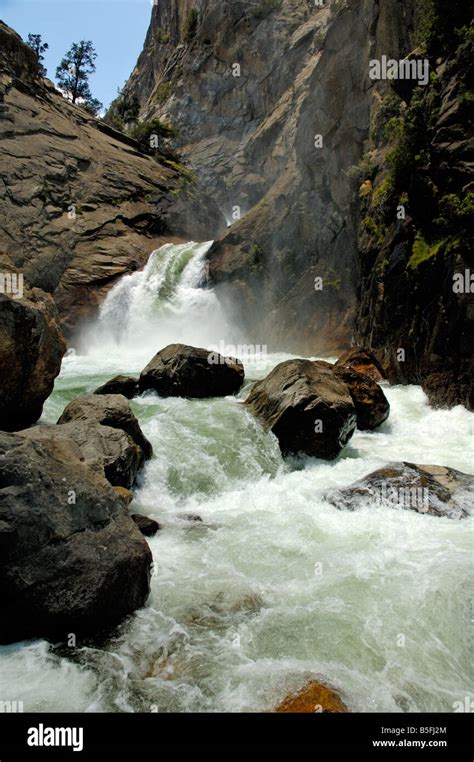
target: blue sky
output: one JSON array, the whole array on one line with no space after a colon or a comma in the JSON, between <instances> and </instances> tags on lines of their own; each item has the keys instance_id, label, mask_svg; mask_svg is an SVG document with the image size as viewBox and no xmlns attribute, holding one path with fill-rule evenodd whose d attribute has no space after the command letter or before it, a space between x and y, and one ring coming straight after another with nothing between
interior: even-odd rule
<instances>
[{"instance_id":1,"label":"blue sky","mask_svg":"<svg viewBox=\"0 0 474 762\"><path fill-rule=\"evenodd\" d=\"M98 55L96 62L97 71L90 79L92 94L107 106L116 95L118 87L122 86L133 69L143 44L151 16L152 0L0 0L0 18L19 33L25 39L29 33L41 34L50 47L46 53L44 63L48 70L48 77L54 80L55 68L72 43L83 39L92 40Z\"/></svg>"}]
</instances>

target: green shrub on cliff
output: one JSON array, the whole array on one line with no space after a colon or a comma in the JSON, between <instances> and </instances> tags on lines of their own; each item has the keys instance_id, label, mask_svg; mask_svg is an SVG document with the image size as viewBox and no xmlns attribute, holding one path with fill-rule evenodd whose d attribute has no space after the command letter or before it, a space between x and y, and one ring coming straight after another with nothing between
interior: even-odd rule
<instances>
[{"instance_id":1,"label":"green shrub on cliff","mask_svg":"<svg viewBox=\"0 0 474 762\"><path fill-rule=\"evenodd\" d=\"M443 240L437 242L431 245L425 240L422 234L418 231L415 238L412 249L412 253L408 263L408 266L413 269L419 266L420 264L437 255L446 242Z\"/></svg>"},{"instance_id":2,"label":"green shrub on cliff","mask_svg":"<svg viewBox=\"0 0 474 762\"><path fill-rule=\"evenodd\" d=\"M433 98L431 93L427 94L419 87L413 95L410 104L400 117L391 120L387 125L387 134L396 139L396 147L386 156L390 168L394 193L399 193L407 189L413 173L422 167L425 171L430 169L430 139L436 112L433 108Z\"/></svg>"},{"instance_id":3,"label":"green shrub on cliff","mask_svg":"<svg viewBox=\"0 0 474 762\"><path fill-rule=\"evenodd\" d=\"M112 127L124 132L127 126L136 122L139 114L139 103L136 96L130 96L119 90L118 96L112 102L103 118L104 122Z\"/></svg>"},{"instance_id":4,"label":"green shrub on cliff","mask_svg":"<svg viewBox=\"0 0 474 762\"><path fill-rule=\"evenodd\" d=\"M197 32L198 20L199 15L197 9L193 8L189 11L184 29L184 41L189 44L194 38Z\"/></svg>"},{"instance_id":5,"label":"green shrub on cliff","mask_svg":"<svg viewBox=\"0 0 474 762\"><path fill-rule=\"evenodd\" d=\"M153 93L152 100L153 103L157 103L165 101L171 94L173 87L172 83L169 80L164 82L160 83Z\"/></svg>"},{"instance_id":6,"label":"green shrub on cliff","mask_svg":"<svg viewBox=\"0 0 474 762\"><path fill-rule=\"evenodd\" d=\"M166 31L159 27L158 26L157 35L157 36L159 43L164 44L168 44L170 41L170 33Z\"/></svg>"},{"instance_id":7,"label":"green shrub on cliff","mask_svg":"<svg viewBox=\"0 0 474 762\"><path fill-rule=\"evenodd\" d=\"M424 45L429 54L436 55L452 52L459 42L459 30L465 25L469 15L469 0L423 0L419 0L417 12L418 43Z\"/></svg>"},{"instance_id":8,"label":"green shrub on cliff","mask_svg":"<svg viewBox=\"0 0 474 762\"><path fill-rule=\"evenodd\" d=\"M149 152L153 149L159 146L155 144L162 139L168 139L176 136L176 130L171 126L162 122L158 119L154 119L149 121L137 123L128 133L130 137L137 141L146 152Z\"/></svg>"}]
</instances>

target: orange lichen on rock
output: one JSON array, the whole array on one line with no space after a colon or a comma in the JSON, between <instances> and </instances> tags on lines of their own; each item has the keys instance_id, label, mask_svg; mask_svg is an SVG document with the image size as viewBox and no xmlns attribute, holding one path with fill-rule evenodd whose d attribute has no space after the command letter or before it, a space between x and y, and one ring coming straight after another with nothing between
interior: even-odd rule
<instances>
[{"instance_id":1,"label":"orange lichen on rock","mask_svg":"<svg viewBox=\"0 0 474 762\"><path fill-rule=\"evenodd\" d=\"M349 711L337 693L331 688L317 681L312 681L296 693L289 694L276 708L274 712L283 713L345 713Z\"/></svg>"}]
</instances>

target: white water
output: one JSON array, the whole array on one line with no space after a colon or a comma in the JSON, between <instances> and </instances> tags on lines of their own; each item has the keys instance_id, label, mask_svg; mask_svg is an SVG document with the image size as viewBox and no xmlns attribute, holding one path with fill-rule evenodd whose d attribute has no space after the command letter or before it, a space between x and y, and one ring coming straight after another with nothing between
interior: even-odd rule
<instances>
[{"instance_id":1,"label":"white water","mask_svg":"<svg viewBox=\"0 0 474 762\"><path fill-rule=\"evenodd\" d=\"M422 391L415 386L386 388L392 408L389 420L375 432L357 432L337 461L282 460L275 438L265 433L235 398L208 400L161 399L151 394L131 403L156 453L142 473L132 509L158 519L164 528L150 542L156 564L149 604L121 626L111 642L94 648L79 645L77 652L61 655L43 641L0 648L0 697L24 701L25 711L256 711L272 709L290 690L298 689L309 676L320 677L338 690L353 711L452 711L453 703L470 695L472 529L473 519L457 521L371 505L353 513L339 511L323 500L326 489L346 485L391 459L447 465L472 474L473 416L461 407L448 411L430 410ZM46 419L55 420L69 399L93 389L116 373L137 372L165 343L184 341L198 345L235 341L212 291L199 289L206 245L167 246L153 256L145 270L123 280L109 295L97 325L82 342L85 353L67 358L55 392L46 405ZM245 398L249 385L286 356L275 355L259 360L244 358L247 385L238 398ZM199 514L203 523L188 521L182 514Z\"/></svg>"},{"instance_id":2,"label":"white water","mask_svg":"<svg viewBox=\"0 0 474 762\"><path fill-rule=\"evenodd\" d=\"M102 362L105 354L112 359L114 355L119 368L123 370L123 361L139 370L161 348L170 343L186 343L194 345L205 346L211 343L217 326L221 335L229 335L231 330L213 290L197 287L203 279L206 271L205 256L212 242L202 244L167 244L152 254L144 270L124 277L109 294L102 307L98 322L81 338L79 350L85 353L85 363L92 356Z\"/></svg>"}]
</instances>

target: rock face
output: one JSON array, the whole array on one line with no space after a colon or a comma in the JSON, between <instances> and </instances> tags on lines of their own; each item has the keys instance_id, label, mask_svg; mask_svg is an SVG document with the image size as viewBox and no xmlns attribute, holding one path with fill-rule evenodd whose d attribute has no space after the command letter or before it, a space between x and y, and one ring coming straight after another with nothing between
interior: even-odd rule
<instances>
[{"instance_id":1,"label":"rock face","mask_svg":"<svg viewBox=\"0 0 474 762\"><path fill-rule=\"evenodd\" d=\"M57 321L57 313L52 297L36 288L19 299L0 293L0 429L10 431L22 429L36 422L41 415L44 402L53 390L54 380L59 373L62 359L66 348Z\"/></svg>"},{"instance_id":2,"label":"rock face","mask_svg":"<svg viewBox=\"0 0 474 762\"><path fill-rule=\"evenodd\" d=\"M375 356L366 350L360 347L353 347L342 354L335 363L338 366L348 367L362 375L367 376L375 381L379 381L384 380L383 371Z\"/></svg>"},{"instance_id":3,"label":"rock face","mask_svg":"<svg viewBox=\"0 0 474 762\"><path fill-rule=\"evenodd\" d=\"M369 147L371 160L361 179L367 189L360 207L360 305L354 334L357 341L373 350L391 383L421 383L432 405L446 408L460 403L474 411L474 292L473 227L474 207L472 191L474 178L473 166L474 144L472 105L466 94L472 87L473 44L467 28L472 21L472 9L463 3L444 4L436 0L442 29L442 39L433 34L428 41L431 77L428 86L406 92L398 89L380 103L385 116L398 121L399 143L382 130L372 135ZM386 163L389 151L396 160L392 167Z\"/></svg>"},{"instance_id":4,"label":"rock face","mask_svg":"<svg viewBox=\"0 0 474 762\"><path fill-rule=\"evenodd\" d=\"M361 374L349 367L334 365L332 369L336 377L345 383L348 388L356 411L357 419L357 428L360 430L371 430L377 428L388 418L390 410L390 405L382 389L376 381L369 377Z\"/></svg>"},{"instance_id":5,"label":"rock face","mask_svg":"<svg viewBox=\"0 0 474 762\"><path fill-rule=\"evenodd\" d=\"M141 447L122 429L102 425L94 420L74 420L69 423L54 426L42 425L33 427L20 433L28 438L41 441L48 441L59 438L72 441L79 447L85 464L93 470L98 472L108 480L111 485L128 488L132 486L140 469L145 461L145 456Z\"/></svg>"},{"instance_id":6,"label":"rock face","mask_svg":"<svg viewBox=\"0 0 474 762\"><path fill-rule=\"evenodd\" d=\"M106 394L120 394L124 396L128 399L132 399L139 394L138 378L120 375L118 375L111 379L93 392L101 395Z\"/></svg>"},{"instance_id":7,"label":"rock face","mask_svg":"<svg viewBox=\"0 0 474 762\"><path fill-rule=\"evenodd\" d=\"M348 709L335 690L318 681L312 681L295 694L291 694L284 699L274 711L278 713L347 713Z\"/></svg>"},{"instance_id":8,"label":"rock face","mask_svg":"<svg viewBox=\"0 0 474 762\"><path fill-rule=\"evenodd\" d=\"M338 508L352 510L369 504L380 508L386 507L413 510L422 513L456 519L464 518L468 513L474 499L474 477L447 467L428 465L418 465L404 462L390 464L383 468L377 470L345 489L330 493L326 498Z\"/></svg>"},{"instance_id":9,"label":"rock face","mask_svg":"<svg viewBox=\"0 0 474 762\"><path fill-rule=\"evenodd\" d=\"M136 417L133 413L127 400L123 395L98 395L90 394L80 396L67 405L57 424L64 424L74 421L94 421L100 424L126 432L134 443L141 449L145 458L152 457L152 446L142 432Z\"/></svg>"},{"instance_id":10,"label":"rock face","mask_svg":"<svg viewBox=\"0 0 474 762\"><path fill-rule=\"evenodd\" d=\"M81 462L81 452L75 444L60 438L42 441L15 434L0 433L0 643L6 643L33 637L43 637L65 641L71 632L79 636L93 634L116 624L146 601L149 589L151 554L145 541L113 489L106 480Z\"/></svg>"},{"instance_id":11,"label":"rock face","mask_svg":"<svg viewBox=\"0 0 474 762\"><path fill-rule=\"evenodd\" d=\"M209 277L237 321L245 328L250 341L305 354L337 353L353 339L373 350L390 382L421 383L433 404L447 406L461 403L473 410L473 317L471 285L460 293L453 293L453 276L474 273L468 228L472 226L473 139L470 89L472 41L454 31L470 25L469 4L425 0L340 0L319 5L310 0L160 0L153 11L145 46L125 89L141 102L142 118L163 117L177 126L184 157L224 209L231 226L209 251ZM382 58L429 58L431 78L428 86L417 89L412 81L376 81L369 78L369 62ZM395 157L385 127L405 116L419 134L409 134ZM440 18L441 39L426 39L427 19ZM404 176L390 179L397 161ZM398 112L389 104L395 93L401 104ZM399 205L405 206L406 218L400 219Z\"/></svg>"},{"instance_id":12,"label":"rock face","mask_svg":"<svg viewBox=\"0 0 474 762\"><path fill-rule=\"evenodd\" d=\"M369 60L384 54L398 59L411 50L409 38L413 30L414 0L350 0L318 6L311 0L161 0L155 7L144 48L125 90L140 99L142 118L160 117L177 125L182 155L203 182L209 193L220 202L233 226L209 250L210 279L253 341L308 354L338 352L350 343L358 275L357 248L357 196L346 172L360 161L369 131L372 105L381 84L369 79ZM322 278L322 289L315 288L317 278Z\"/></svg>"},{"instance_id":13,"label":"rock face","mask_svg":"<svg viewBox=\"0 0 474 762\"><path fill-rule=\"evenodd\" d=\"M272 431L277 437L283 454L295 454L302 453L325 459L332 459L336 457L352 436L356 427L356 412L347 386L335 376L329 363L304 360L290 360L277 365L267 377L253 386L245 403L248 409L261 420L265 428Z\"/></svg>"},{"instance_id":14,"label":"rock face","mask_svg":"<svg viewBox=\"0 0 474 762\"><path fill-rule=\"evenodd\" d=\"M158 352L142 372L139 381L140 392L151 389L157 392L160 396L169 397L179 396L193 398L202 398L231 395L238 392L244 381L244 369L241 362L233 358L225 358L216 352L209 352L208 350L180 344L169 346Z\"/></svg>"},{"instance_id":15,"label":"rock face","mask_svg":"<svg viewBox=\"0 0 474 762\"><path fill-rule=\"evenodd\" d=\"M199 189L177 165L158 153L155 157L145 155L134 141L95 119L82 109L66 102L49 81L39 76L32 51L12 29L0 22L0 90L5 96L5 107L0 114L0 159L3 181L0 190L0 272L18 270L23 273L27 284L53 294L59 309L64 332L69 336L79 320L91 316L108 289L121 275L143 267L152 249L173 237L209 240L225 222L213 202L199 193Z\"/></svg>"}]
</instances>

